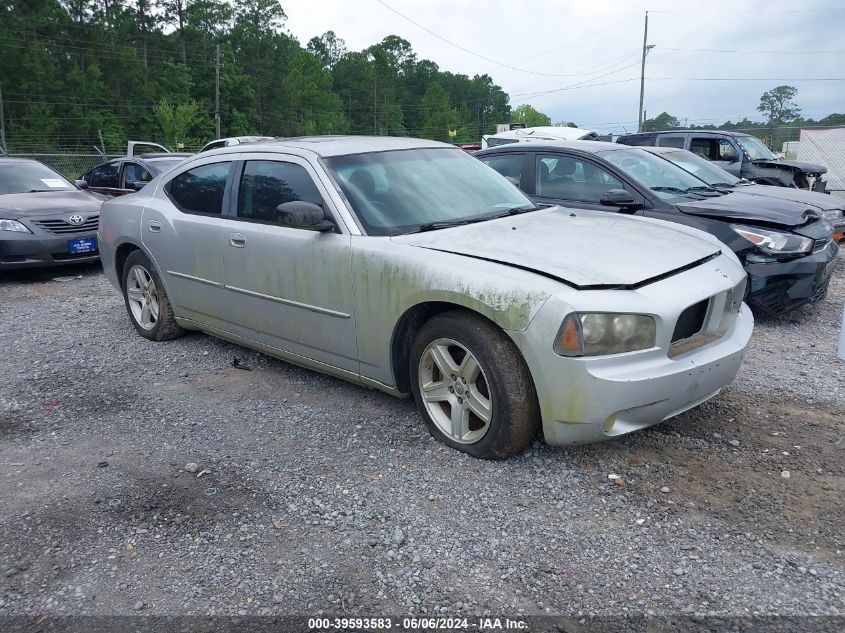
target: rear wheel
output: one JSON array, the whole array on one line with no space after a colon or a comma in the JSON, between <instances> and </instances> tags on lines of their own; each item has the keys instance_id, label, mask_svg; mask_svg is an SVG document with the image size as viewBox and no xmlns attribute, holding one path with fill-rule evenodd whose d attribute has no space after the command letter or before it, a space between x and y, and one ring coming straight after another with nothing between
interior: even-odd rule
<instances>
[{"instance_id":1,"label":"rear wheel","mask_svg":"<svg viewBox=\"0 0 845 633\"><path fill-rule=\"evenodd\" d=\"M124 264L122 284L126 308L133 326L143 336L151 340L160 341L172 339L182 335L184 330L176 323L170 303L158 274L148 257L141 250L136 250L128 256Z\"/></svg>"},{"instance_id":2,"label":"rear wheel","mask_svg":"<svg viewBox=\"0 0 845 633\"><path fill-rule=\"evenodd\" d=\"M446 444L476 457L486 459L504 459L522 451L536 436L539 420L539 407L533 381L521 355L513 342L493 324L480 317L461 311L450 311L435 317L421 327L413 345L411 359L412 390L419 410L433 436Z\"/></svg>"}]
</instances>

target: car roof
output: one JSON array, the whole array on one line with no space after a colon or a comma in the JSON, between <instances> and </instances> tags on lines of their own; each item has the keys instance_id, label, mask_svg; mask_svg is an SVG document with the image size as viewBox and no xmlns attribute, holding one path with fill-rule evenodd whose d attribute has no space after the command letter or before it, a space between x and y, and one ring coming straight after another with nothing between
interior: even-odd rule
<instances>
[{"instance_id":1,"label":"car roof","mask_svg":"<svg viewBox=\"0 0 845 633\"><path fill-rule=\"evenodd\" d=\"M0 164L34 164L45 165L39 161L32 159L23 158L7 156L0 156Z\"/></svg>"},{"instance_id":2,"label":"car roof","mask_svg":"<svg viewBox=\"0 0 845 633\"><path fill-rule=\"evenodd\" d=\"M678 129L676 130L668 130L645 132L639 132L631 133L620 136L620 138L626 137L645 136L653 136L660 135L693 133L698 134L716 134L734 137L747 137L751 135L743 132L723 130L697 129Z\"/></svg>"},{"instance_id":3,"label":"car roof","mask_svg":"<svg viewBox=\"0 0 845 633\"><path fill-rule=\"evenodd\" d=\"M164 159L187 158L195 154L188 152L160 152L158 153L144 153L139 156L141 159L148 160ZM137 158L134 156L132 157L125 157L128 158Z\"/></svg>"},{"instance_id":4,"label":"car roof","mask_svg":"<svg viewBox=\"0 0 845 633\"><path fill-rule=\"evenodd\" d=\"M212 150L207 154L240 153L247 151L283 151L290 148L310 151L321 157L325 157L395 150L429 148L446 148L461 151L453 145L435 141L405 137L341 135L326 135L324 136L309 136L260 140L249 144L248 148L237 145Z\"/></svg>"},{"instance_id":5,"label":"car roof","mask_svg":"<svg viewBox=\"0 0 845 633\"><path fill-rule=\"evenodd\" d=\"M637 149L640 148L620 144L601 141L584 140L570 141L544 141L533 141L530 143L511 143L503 145L499 145L475 153L478 155L486 155L495 153L516 152L568 149L577 150L590 153L594 153L602 151L613 151Z\"/></svg>"}]
</instances>

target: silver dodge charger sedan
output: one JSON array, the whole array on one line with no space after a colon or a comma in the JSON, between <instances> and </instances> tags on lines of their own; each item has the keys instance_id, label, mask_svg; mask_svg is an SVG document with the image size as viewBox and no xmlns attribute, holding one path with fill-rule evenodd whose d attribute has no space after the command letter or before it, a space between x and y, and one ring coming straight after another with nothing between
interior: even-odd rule
<instances>
[{"instance_id":1,"label":"silver dodge charger sedan","mask_svg":"<svg viewBox=\"0 0 845 633\"><path fill-rule=\"evenodd\" d=\"M102 264L109 279L123 294L130 320L141 336L158 341L175 338L185 329L200 330L276 357L399 396L412 394L431 433L445 444L480 458L507 458L532 443L541 424L547 443L583 443L611 438L658 423L713 397L737 375L754 322L743 300L747 276L733 253L708 234L676 224L560 207L538 208L503 177L453 145L407 138L329 136L265 141L204 152L150 182L142 191L104 203L99 231Z\"/></svg>"}]
</instances>

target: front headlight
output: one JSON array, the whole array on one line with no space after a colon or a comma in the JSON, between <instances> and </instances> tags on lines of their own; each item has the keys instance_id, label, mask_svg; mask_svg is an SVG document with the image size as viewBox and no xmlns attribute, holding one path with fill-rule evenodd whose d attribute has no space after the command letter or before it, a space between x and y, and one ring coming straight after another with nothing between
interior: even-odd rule
<instances>
[{"instance_id":1,"label":"front headlight","mask_svg":"<svg viewBox=\"0 0 845 633\"><path fill-rule=\"evenodd\" d=\"M650 316L635 314L605 313L571 313L564 320L559 330L553 346L555 353L564 356L589 356L629 352L654 347L656 342L656 328L654 319Z\"/></svg>"},{"instance_id":2,"label":"front headlight","mask_svg":"<svg viewBox=\"0 0 845 633\"><path fill-rule=\"evenodd\" d=\"M841 220L843 217L843 210L826 210L822 211L822 217L829 222L835 222Z\"/></svg>"},{"instance_id":3,"label":"front headlight","mask_svg":"<svg viewBox=\"0 0 845 633\"><path fill-rule=\"evenodd\" d=\"M0 230L18 232L31 233L31 231L24 225L18 221L5 219L0 219Z\"/></svg>"},{"instance_id":4,"label":"front headlight","mask_svg":"<svg viewBox=\"0 0 845 633\"><path fill-rule=\"evenodd\" d=\"M735 225L730 225L735 232L759 248L763 252L771 254L796 254L810 252L813 247L814 241L809 238L793 234L754 227Z\"/></svg>"}]
</instances>

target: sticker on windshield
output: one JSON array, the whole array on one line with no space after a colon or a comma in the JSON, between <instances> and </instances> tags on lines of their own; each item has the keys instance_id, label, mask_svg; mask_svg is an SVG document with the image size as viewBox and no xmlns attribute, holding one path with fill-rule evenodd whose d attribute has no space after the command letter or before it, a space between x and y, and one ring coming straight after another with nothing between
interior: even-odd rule
<instances>
[{"instance_id":1,"label":"sticker on windshield","mask_svg":"<svg viewBox=\"0 0 845 633\"><path fill-rule=\"evenodd\" d=\"M41 180L45 185L51 188L67 188L67 184L60 179L54 179L46 178Z\"/></svg>"}]
</instances>

